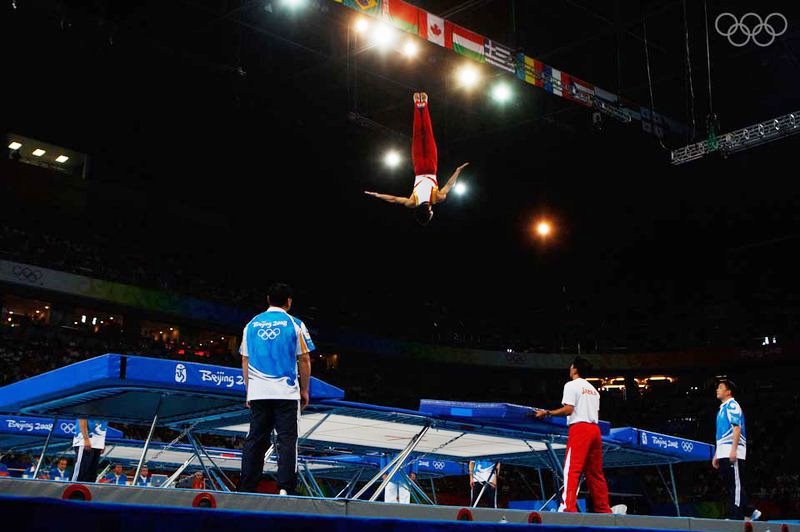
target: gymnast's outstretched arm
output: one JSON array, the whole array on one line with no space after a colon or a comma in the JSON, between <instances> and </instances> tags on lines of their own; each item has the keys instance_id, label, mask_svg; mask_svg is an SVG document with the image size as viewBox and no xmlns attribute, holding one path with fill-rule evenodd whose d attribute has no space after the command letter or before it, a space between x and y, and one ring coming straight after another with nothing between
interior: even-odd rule
<instances>
[{"instance_id":1,"label":"gymnast's outstretched arm","mask_svg":"<svg viewBox=\"0 0 800 532\"><path fill-rule=\"evenodd\" d=\"M363 191L368 195L376 197L387 202L401 205L408 208L413 208L415 203L413 199L409 197L400 197L386 194L382 194L374 192L368 191Z\"/></svg>"},{"instance_id":2,"label":"gymnast's outstretched arm","mask_svg":"<svg viewBox=\"0 0 800 532\"><path fill-rule=\"evenodd\" d=\"M449 192L456 183L461 172L469 163L467 162L458 167L449 179L443 188L440 189L437 193L437 203L443 202L446 198Z\"/></svg>"}]
</instances>

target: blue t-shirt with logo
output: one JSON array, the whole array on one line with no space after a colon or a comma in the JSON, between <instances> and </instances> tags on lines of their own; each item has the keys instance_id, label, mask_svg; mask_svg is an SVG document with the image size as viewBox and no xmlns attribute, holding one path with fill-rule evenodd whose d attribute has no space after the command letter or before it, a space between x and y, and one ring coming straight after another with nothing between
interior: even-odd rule
<instances>
[{"instance_id":1,"label":"blue t-shirt with logo","mask_svg":"<svg viewBox=\"0 0 800 532\"><path fill-rule=\"evenodd\" d=\"M737 458L742 460L746 459L746 431L744 414L740 406L736 400L731 398L720 405L716 420L716 441L717 447L715 456L717 459L730 457L733 441L733 431L735 426L740 426L741 433L737 448Z\"/></svg>"},{"instance_id":2,"label":"blue t-shirt with logo","mask_svg":"<svg viewBox=\"0 0 800 532\"><path fill-rule=\"evenodd\" d=\"M298 378L297 356L312 352L315 347L306 326L298 319L290 315L281 308L271 306L268 310L254 317L244 328L240 354L248 358L248 400L269 399L300 399L300 390Z\"/></svg>"}]
</instances>

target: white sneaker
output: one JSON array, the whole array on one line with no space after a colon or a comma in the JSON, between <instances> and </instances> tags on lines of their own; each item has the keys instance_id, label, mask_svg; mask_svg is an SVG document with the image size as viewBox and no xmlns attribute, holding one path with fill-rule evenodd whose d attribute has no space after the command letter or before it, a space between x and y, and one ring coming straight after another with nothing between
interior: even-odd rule
<instances>
[{"instance_id":1,"label":"white sneaker","mask_svg":"<svg viewBox=\"0 0 800 532\"><path fill-rule=\"evenodd\" d=\"M759 519L761 517L762 513L760 510L756 509L754 509L754 510L750 517L752 519L751 520L755 521Z\"/></svg>"},{"instance_id":2,"label":"white sneaker","mask_svg":"<svg viewBox=\"0 0 800 532\"><path fill-rule=\"evenodd\" d=\"M626 515L627 513L627 505L623 504L617 504L619 505L612 506L611 509L611 513L615 515Z\"/></svg>"},{"instance_id":3,"label":"white sneaker","mask_svg":"<svg viewBox=\"0 0 800 532\"><path fill-rule=\"evenodd\" d=\"M279 492L279 495L282 496L287 496L288 494L286 490L285 489L281 489Z\"/></svg>"}]
</instances>

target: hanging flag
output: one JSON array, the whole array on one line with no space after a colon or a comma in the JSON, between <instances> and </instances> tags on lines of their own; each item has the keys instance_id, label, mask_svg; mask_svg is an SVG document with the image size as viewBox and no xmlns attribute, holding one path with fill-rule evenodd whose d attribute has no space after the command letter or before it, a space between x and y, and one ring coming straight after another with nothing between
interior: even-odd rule
<instances>
[{"instance_id":1,"label":"hanging flag","mask_svg":"<svg viewBox=\"0 0 800 532\"><path fill-rule=\"evenodd\" d=\"M419 12L419 18L420 22L419 27L419 36L443 47L445 46L445 21L442 17L437 17L420 9Z\"/></svg>"},{"instance_id":2,"label":"hanging flag","mask_svg":"<svg viewBox=\"0 0 800 532\"><path fill-rule=\"evenodd\" d=\"M517 54L516 73L518 78L532 85L540 87L543 87L542 72L543 64L539 61L527 56L522 53Z\"/></svg>"},{"instance_id":3,"label":"hanging flag","mask_svg":"<svg viewBox=\"0 0 800 532\"><path fill-rule=\"evenodd\" d=\"M588 107L592 107L592 103L594 96L594 87L593 85L578 78L562 72L562 82L564 86L564 95L566 98Z\"/></svg>"},{"instance_id":4,"label":"hanging flag","mask_svg":"<svg viewBox=\"0 0 800 532\"><path fill-rule=\"evenodd\" d=\"M562 72L548 65L543 65L542 71L543 81L543 88L550 93L559 96L563 96L564 89L562 82Z\"/></svg>"},{"instance_id":5,"label":"hanging flag","mask_svg":"<svg viewBox=\"0 0 800 532\"><path fill-rule=\"evenodd\" d=\"M594 92L595 96L600 99L609 104L617 104L619 97L615 94L604 90L604 89L594 86Z\"/></svg>"},{"instance_id":6,"label":"hanging flag","mask_svg":"<svg viewBox=\"0 0 800 532\"><path fill-rule=\"evenodd\" d=\"M382 4L383 18L396 27L406 32L418 35L420 27L420 11L417 7L400 0L383 0Z\"/></svg>"},{"instance_id":7,"label":"hanging flag","mask_svg":"<svg viewBox=\"0 0 800 532\"><path fill-rule=\"evenodd\" d=\"M486 62L501 69L511 73L515 73L515 64L513 51L508 47L502 44L496 42L485 38L484 51Z\"/></svg>"},{"instance_id":8,"label":"hanging flag","mask_svg":"<svg viewBox=\"0 0 800 532\"><path fill-rule=\"evenodd\" d=\"M459 54L481 63L485 62L484 47L485 38L481 35L477 34L450 22L446 20L445 33L445 47L451 49Z\"/></svg>"},{"instance_id":9,"label":"hanging flag","mask_svg":"<svg viewBox=\"0 0 800 532\"><path fill-rule=\"evenodd\" d=\"M381 0L344 0L343 4L361 13L377 16L381 14Z\"/></svg>"}]
</instances>

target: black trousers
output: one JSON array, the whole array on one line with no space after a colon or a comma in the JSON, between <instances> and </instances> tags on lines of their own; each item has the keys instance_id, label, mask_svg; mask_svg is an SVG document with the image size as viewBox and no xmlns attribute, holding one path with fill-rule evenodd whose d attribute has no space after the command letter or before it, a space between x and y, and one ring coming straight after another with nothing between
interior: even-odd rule
<instances>
[{"instance_id":1,"label":"black trousers","mask_svg":"<svg viewBox=\"0 0 800 532\"><path fill-rule=\"evenodd\" d=\"M745 460L739 459L732 463L728 458L718 459L719 465L719 471L722 477L723 482L728 492L726 514L726 518L740 520L747 516L751 515L753 509L748 503L748 499L744 487L744 478Z\"/></svg>"},{"instance_id":2,"label":"black trousers","mask_svg":"<svg viewBox=\"0 0 800 532\"><path fill-rule=\"evenodd\" d=\"M250 404L250 428L243 448L241 477L239 492L255 492L263 471L265 454L269 447L271 434L274 428L277 434L278 487L291 494L296 492L297 476L297 447L299 416L299 400L252 400Z\"/></svg>"},{"instance_id":3,"label":"black trousers","mask_svg":"<svg viewBox=\"0 0 800 532\"><path fill-rule=\"evenodd\" d=\"M97 469L102 450L100 449L86 449L82 445L73 447L77 455L74 467L73 477L73 481L82 482L96 482L97 474Z\"/></svg>"},{"instance_id":4,"label":"black trousers","mask_svg":"<svg viewBox=\"0 0 800 532\"><path fill-rule=\"evenodd\" d=\"M483 488L483 495L482 495L478 505L480 507L490 507L495 508L497 507L496 488L489 483L475 482L471 492L472 496L471 505L475 504L476 501Z\"/></svg>"}]
</instances>

